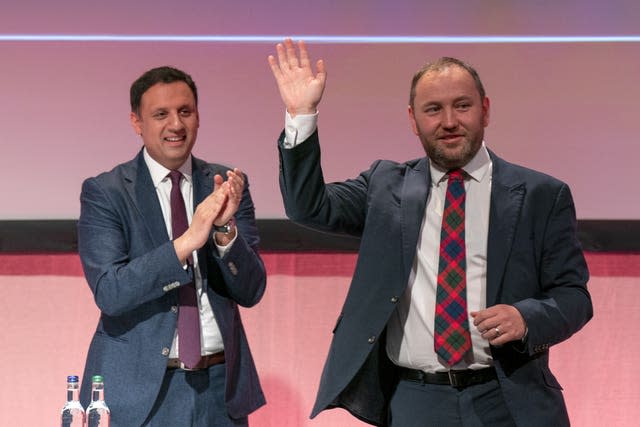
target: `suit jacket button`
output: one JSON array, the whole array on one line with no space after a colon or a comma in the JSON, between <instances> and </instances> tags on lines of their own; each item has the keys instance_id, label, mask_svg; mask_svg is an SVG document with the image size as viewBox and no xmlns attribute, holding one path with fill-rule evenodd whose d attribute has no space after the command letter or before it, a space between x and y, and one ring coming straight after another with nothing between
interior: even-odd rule
<instances>
[{"instance_id":1,"label":"suit jacket button","mask_svg":"<svg viewBox=\"0 0 640 427\"><path fill-rule=\"evenodd\" d=\"M162 355L164 356L168 356L170 352L170 349L166 347L165 346L162 350Z\"/></svg>"},{"instance_id":2,"label":"suit jacket button","mask_svg":"<svg viewBox=\"0 0 640 427\"><path fill-rule=\"evenodd\" d=\"M233 262L229 262L227 265L231 274L235 276L238 274L238 270L236 266Z\"/></svg>"},{"instance_id":3,"label":"suit jacket button","mask_svg":"<svg viewBox=\"0 0 640 427\"><path fill-rule=\"evenodd\" d=\"M175 305L170 307L172 308L170 309L172 313L177 313L178 311L177 305L176 307Z\"/></svg>"},{"instance_id":4,"label":"suit jacket button","mask_svg":"<svg viewBox=\"0 0 640 427\"><path fill-rule=\"evenodd\" d=\"M390 300L392 303L397 303L399 299L397 296L393 296Z\"/></svg>"},{"instance_id":5,"label":"suit jacket button","mask_svg":"<svg viewBox=\"0 0 640 427\"><path fill-rule=\"evenodd\" d=\"M375 342L376 338L375 336L371 336L370 338L369 336L368 343L373 344Z\"/></svg>"},{"instance_id":6,"label":"suit jacket button","mask_svg":"<svg viewBox=\"0 0 640 427\"><path fill-rule=\"evenodd\" d=\"M180 282L178 281L174 281L164 286L163 289L164 292L168 292L173 289L180 286Z\"/></svg>"}]
</instances>

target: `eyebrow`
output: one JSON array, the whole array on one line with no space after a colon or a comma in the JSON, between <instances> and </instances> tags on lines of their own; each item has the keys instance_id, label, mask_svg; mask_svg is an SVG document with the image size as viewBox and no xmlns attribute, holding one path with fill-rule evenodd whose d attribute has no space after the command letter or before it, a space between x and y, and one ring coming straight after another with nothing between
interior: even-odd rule
<instances>
[{"instance_id":1,"label":"eyebrow","mask_svg":"<svg viewBox=\"0 0 640 427\"><path fill-rule=\"evenodd\" d=\"M467 95L462 95L453 99L451 102L455 103L463 100L467 100L471 101L473 100L473 96ZM427 100L420 105L440 104L443 104L444 102L440 100ZM448 102L450 101L445 101Z\"/></svg>"}]
</instances>

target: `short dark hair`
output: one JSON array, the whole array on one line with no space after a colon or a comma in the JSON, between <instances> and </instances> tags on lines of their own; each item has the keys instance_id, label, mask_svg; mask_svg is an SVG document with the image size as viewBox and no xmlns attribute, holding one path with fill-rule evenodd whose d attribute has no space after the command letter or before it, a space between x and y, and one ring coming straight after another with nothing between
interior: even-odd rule
<instances>
[{"instance_id":1,"label":"short dark hair","mask_svg":"<svg viewBox=\"0 0 640 427\"><path fill-rule=\"evenodd\" d=\"M198 98L196 85L190 75L176 68L168 66L162 66L150 70L146 72L133 82L130 89L130 97L131 111L139 115L139 112L141 99L144 93L155 84L160 83L164 83L183 82L187 84L193 93L196 105L198 104Z\"/></svg>"},{"instance_id":2,"label":"short dark hair","mask_svg":"<svg viewBox=\"0 0 640 427\"><path fill-rule=\"evenodd\" d=\"M413 77L410 92L409 105L412 106L416 95L416 86L423 75L431 71L441 71L452 66L456 66L465 70L471 75L474 80L477 89L480 95L481 100L485 99L486 93L478 73L470 64L456 58L448 57L442 57L434 62L428 63L415 73Z\"/></svg>"}]
</instances>

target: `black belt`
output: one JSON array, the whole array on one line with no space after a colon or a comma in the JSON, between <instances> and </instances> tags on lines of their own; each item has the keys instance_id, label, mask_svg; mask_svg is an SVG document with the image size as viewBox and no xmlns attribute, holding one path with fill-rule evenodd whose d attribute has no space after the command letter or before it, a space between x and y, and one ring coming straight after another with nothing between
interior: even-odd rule
<instances>
[{"instance_id":1,"label":"black belt","mask_svg":"<svg viewBox=\"0 0 640 427\"><path fill-rule=\"evenodd\" d=\"M461 370L453 370L442 372L428 373L418 370L402 367L398 367L400 379L426 384L447 385L458 388L464 388L469 386L488 382L498 378L494 367L490 367L476 370L469 369Z\"/></svg>"},{"instance_id":2,"label":"black belt","mask_svg":"<svg viewBox=\"0 0 640 427\"><path fill-rule=\"evenodd\" d=\"M189 371L193 371L198 370L205 369L211 366L226 362L225 361L224 352L222 351L217 353L209 355L202 356L198 363L194 367L190 368L185 367L183 363L178 359L168 359L167 368L170 369L181 369Z\"/></svg>"}]
</instances>

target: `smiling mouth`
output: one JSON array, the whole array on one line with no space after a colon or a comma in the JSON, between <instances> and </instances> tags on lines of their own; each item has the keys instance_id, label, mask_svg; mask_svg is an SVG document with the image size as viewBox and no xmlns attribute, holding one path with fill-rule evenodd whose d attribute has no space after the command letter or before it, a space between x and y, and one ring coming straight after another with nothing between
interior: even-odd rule
<instances>
[{"instance_id":1,"label":"smiling mouth","mask_svg":"<svg viewBox=\"0 0 640 427\"><path fill-rule=\"evenodd\" d=\"M461 136L463 135L454 134L456 135L444 135L439 138L441 140L445 142L449 142L457 140L463 137Z\"/></svg>"},{"instance_id":2,"label":"smiling mouth","mask_svg":"<svg viewBox=\"0 0 640 427\"><path fill-rule=\"evenodd\" d=\"M162 138L167 142L172 143L176 143L184 141L186 138L186 136L174 136L172 137L168 137Z\"/></svg>"}]
</instances>

